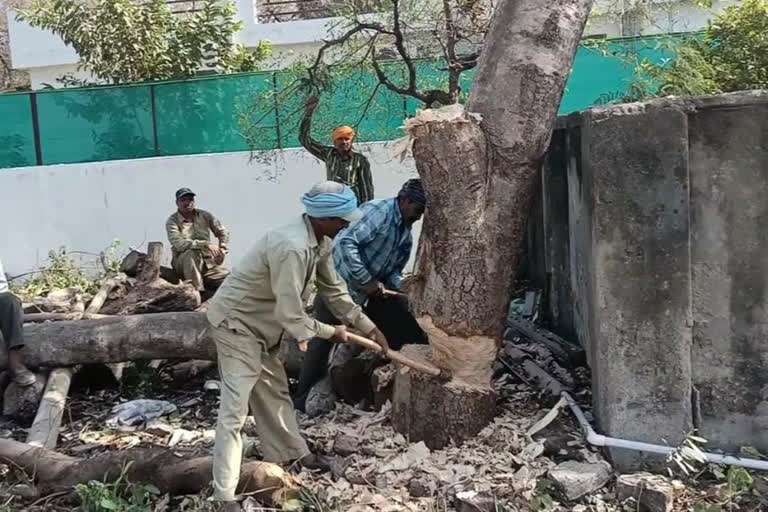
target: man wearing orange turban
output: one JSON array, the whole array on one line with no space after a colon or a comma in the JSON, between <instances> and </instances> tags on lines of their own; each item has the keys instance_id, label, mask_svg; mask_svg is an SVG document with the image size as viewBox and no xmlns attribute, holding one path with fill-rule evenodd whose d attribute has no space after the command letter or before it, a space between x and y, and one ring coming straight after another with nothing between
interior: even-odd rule
<instances>
[{"instance_id":1,"label":"man wearing orange turban","mask_svg":"<svg viewBox=\"0 0 768 512\"><path fill-rule=\"evenodd\" d=\"M339 126L332 131L331 137L333 145L328 146L311 139L311 120L318 103L317 97L313 96L307 101L304 117L300 126L299 140L310 153L324 162L326 167L326 179L347 185L354 191L359 204L372 200L374 195L374 190L369 161L365 156L354 150L353 143L356 133L350 126Z\"/></svg>"}]
</instances>

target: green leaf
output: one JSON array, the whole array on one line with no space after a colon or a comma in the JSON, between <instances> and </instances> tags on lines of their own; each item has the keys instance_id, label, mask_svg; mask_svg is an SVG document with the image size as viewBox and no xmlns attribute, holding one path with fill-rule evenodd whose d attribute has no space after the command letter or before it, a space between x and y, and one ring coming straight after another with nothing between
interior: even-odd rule
<instances>
[{"instance_id":1,"label":"green leaf","mask_svg":"<svg viewBox=\"0 0 768 512\"><path fill-rule=\"evenodd\" d=\"M304 508L304 504L298 499L292 499L283 503L282 510L286 512L301 512Z\"/></svg>"},{"instance_id":2,"label":"green leaf","mask_svg":"<svg viewBox=\"0 0 768 512\"><path fill-rule=\"evenodd\" d=\"M149 493L155 495L160 495L161 493L160 491L155 485L151 484L146 484L142 487Z\"/></svg>"},{"instance_id":3,"label":"green leaf","mask_svg":"<svg viewBox=\"0 0 768 512\"><path fill-rule=\"evenodd\" d=\"M729 469L727 474L729 490L733 493L739 493L747 491L752 487L754 480L747 470L743 468L735 466L731 466Z\"/></svg>"},{"instance_id":4,"label":"green leaf","mask_svg":"<svg viewBox=\"0 0 768 512\"><path fill-rule=\"evenodd\" d=\"M109 510L117 510L118 507L116 502L111 499L112 498L107 497L103 497L99 502L99 506L104 509Z\"/></svg>"}]
</instances>

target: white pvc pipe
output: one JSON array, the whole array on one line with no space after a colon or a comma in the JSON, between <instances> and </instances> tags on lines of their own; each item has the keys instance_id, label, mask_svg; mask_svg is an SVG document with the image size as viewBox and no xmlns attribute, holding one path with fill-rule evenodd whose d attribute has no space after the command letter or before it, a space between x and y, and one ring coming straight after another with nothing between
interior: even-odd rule
<instances>
[{"instance_id":1,"label":"white pvc pipe","mask_svg":"<svg viewBox=\"0 0 768 512\"><path fill-rule=\"evenodd\" d=\"M588 443L597 446L605 446L668 455L675 451L674 447L665 446L610 437L595 432L574 399L565 391L560 394L566 401L581 427ZM754 469L768 471L768 461L730 456L705 452L701 452L709 463L732 465Z\"/></svg>"}]
</instances>

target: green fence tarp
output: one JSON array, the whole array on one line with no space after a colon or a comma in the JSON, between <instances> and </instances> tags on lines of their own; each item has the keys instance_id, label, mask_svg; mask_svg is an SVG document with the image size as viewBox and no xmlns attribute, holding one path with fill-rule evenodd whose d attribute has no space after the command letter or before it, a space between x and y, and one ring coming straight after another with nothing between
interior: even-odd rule
<instances>
[{"instance_id":1,"label":"green fence tarp","mask_svg":"<svg viewBox=\"0 0 768 512\"><path fill-rule=\"evenodd\" d=\"M159 155L177 155L195 153L211 153L249 150L249 146L238 119L241 115L256 116L260 119L260 137L255 138L256 149L270 149L276 147L277 141L275 108L273 107L260 114L248 111L254 97L271 94L273 88L272 73L244 74L154 85Z\"/></svg>"},{"instance_id":2,"label":"green fence tarp","mask_svg":"<svg viewBox=\"0 0 768 512\"><path fill-rule=\"evenodd\" d=\"M30 166L36 164L36 157L30 99L29 95L0 95L0 168Z\"/></svg>"},{"instance_id":3,"label":"green fence tarp","mask_svg":"<svg viewBox=\"0 0 768 512\"><path fill-rule=\"evenodd\" d=\"M47 91L37 93L38 120L43 164L67 163L148 157L154 155L154 143L150 86L128 86L88 89Z\"/></svg>"},{"instance_id":4,"label":"green fence tarp","mask_svg":"<svg viewBox=\"0 0 768 512\"><path fill-rule=\"evenodd\" d=\"M175 155L299 147L298 128L304 109L304 94L294 86L298 76L290 70L272 72L223 75L147 85L36 92L42 162L50 164ZM406 99L378 84L372 71L351 70L348 75L332 77L336 86L332 95L323 98L313 119L312 136L322 142L329 142L331 129L341 124L357 125L359 142L395 139L402 135L401 127L406 116L413 115L422 105L412 97ZM639 61L645 57L656 63L668 56L655 37L606 42L596 49L583 46L579 48L560 108L563 114L615 99L628 88L634 73L633 66L611 55L612 50L623 54L631 44ZM0 151L0 167L34 165L36 161L29 94L0 95L0 135L4 143ZM419 89L445 88L447 79L443 64L433 61L416 62ZM398 86L405 86L407 73L404 65L389 63L390 75ZM474 70L461 76L462 100L469 94Z\"/></svg>"}]
</instances>

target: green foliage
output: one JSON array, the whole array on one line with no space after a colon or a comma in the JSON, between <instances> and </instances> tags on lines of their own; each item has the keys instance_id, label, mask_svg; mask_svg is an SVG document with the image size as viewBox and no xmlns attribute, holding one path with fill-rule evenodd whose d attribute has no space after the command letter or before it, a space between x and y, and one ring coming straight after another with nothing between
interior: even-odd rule
<instances>
[{"instance_id":1,"label":"green foliage","mask_svg":"<svg viewBox=\"0 0 768 512\"><path fill-rule=\"evenodd\" d=\"M196 74L207 60L217 71L226 73L257 70L260 62L272 52L268 42L262 42L254 53L232 42L235 34L243 27L235 18L236 8L232 2L204 1L197 12L174 15L163 0L151 0L144 4L131 0L96 0L92 2L82 2L78 0L35 0L31 7L20 11L18 18L26 21L33 26L51 30L74 48L80 57L80 68L87 70L102 82L121 83L189 77Z\"/></svg>"},{"instance_id":2,"label":"green foliage","mask_svg":"<svg viewBox=\"0 0 768 512\"><path fill-rule=\"evenodd\" d=\"M708 50L703 57L711 64L715 71L715 79L723 91L729 91L768 88L768 0L744 0L736 5L729 7L712 21L706 31L706 40L708 44Z\"/></svg>"},{"instance_id":3,"label":"green foliage","mask_svg":"<svg viewBox=\"0 0 768 512\"><path fill-rule=\"evenodd\" d=\"M727 476L727 480L729 495L734 496L747 492L751 489L754 482L753 478L746 469L736 466L732 466L728 468Z\"/></svg>"},{"instance_id":4,"label":"green foliage","mask_svg":"<svg viewBox=\"0 0 768 512\"><path fill-rule=\"evenodd\" d=\"M675 56L657 65L644 59L634 63L635 76L626 94L620 95L619 101L633 101L660 96L691 96L729 92L743 90L768 88L768 0L744 0L738 4L728 7L711 21L702 34L677 40L671 39L667 47ZM711 2L700 0L695 3L701 7L709 7Z\"/></svg>"},{"instance_id":5,"label":"green foliage","mask_svg":"<svg viewBox=\"0 0 768 512\"><path fill-rule=\"evenodd\" d=\"M90 279L82 266L75 262L70 252L64 247L50 251L48 256L49 264L32 273L35 276L19 285L11 284L11 292L26 299L45 295L54 290L68 288L80 293L94 293L99 290L101 278L106 274L115 274L119 269L121 260L120 255L120 242L116 240L104 251L98 255L100 272L96 273L96 279Z\"/></svg>"},{"instance_id":6,"label":"green foliage","mask_svg":"<svg viewBox=\"0 0 768 512\"><path fill-rule=\"evenodd\" d=\"M81 503L80 511L84 512L148 512L152 510L151 503L152 497L161 493L154 485L125 485L119 480L115 483L106 483L95 481L90 481L85 484L79 484L74 488Z\"/></svg>"},{"instance_id":7,"label":"green foliage","mask_svg":"<svg viewBox=\"0 0 768 512\"><path fill-rule=\"evenodd\" d=\"M529 505L530 510L534 512L541 512L549 510L553 507L554 501L550 493L554 491L554 485L552 481L545 479L539 479L536 484L535 494Z\"/></svg>"}]
</instances>

